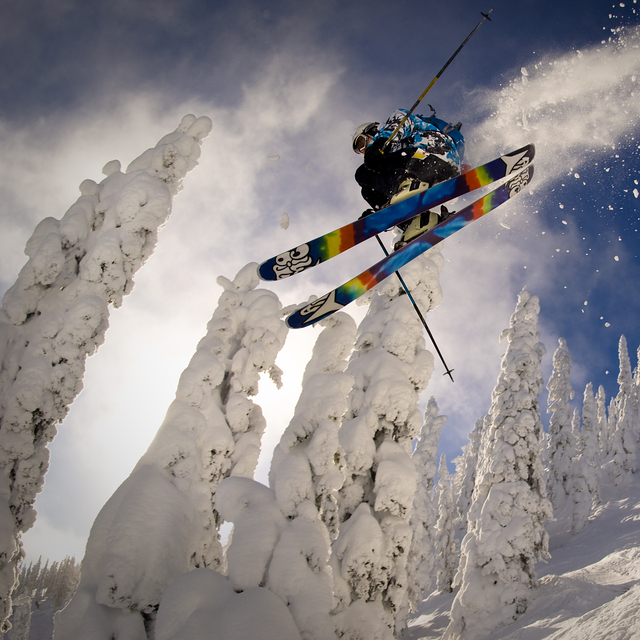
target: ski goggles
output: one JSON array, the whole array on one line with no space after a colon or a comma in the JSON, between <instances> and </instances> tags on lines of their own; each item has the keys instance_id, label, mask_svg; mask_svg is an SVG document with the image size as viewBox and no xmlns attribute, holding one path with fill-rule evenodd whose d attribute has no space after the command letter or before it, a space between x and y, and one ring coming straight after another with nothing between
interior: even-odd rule
<instances>
[{"instance_id":1,"label":"ski goggles","mask_svg":"<svg viewBox=\"0 0 640 640\"><path fill-rule=\"evenodd\" d=\"M353 144L354 151L358 154L364 154L365 150L369 145L372 139L372 136L363 134L358 135Z\"/></svg>"}]
</instances>

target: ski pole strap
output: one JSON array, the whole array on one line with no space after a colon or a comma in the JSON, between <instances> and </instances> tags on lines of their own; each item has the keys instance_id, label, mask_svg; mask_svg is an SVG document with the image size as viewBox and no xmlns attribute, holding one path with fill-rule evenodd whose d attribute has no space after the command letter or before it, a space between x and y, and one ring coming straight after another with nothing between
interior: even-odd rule
<instances>
[{"instance_id":1,"label":"ski pole strap","mask_svg":"<svg viewBox=\"0 0 640 640\"><path fill-rule=\"evenodd\" d=\"M480 26L482 25L485 20L491 21L489 14L493 11L492 7L486 14L481 12L483 18L475 27L441 69L400 122L390 136L386 141L380 151L383 154L385 150L401 129L406 121L443 73Z\"/></svg>"}]
</instances>

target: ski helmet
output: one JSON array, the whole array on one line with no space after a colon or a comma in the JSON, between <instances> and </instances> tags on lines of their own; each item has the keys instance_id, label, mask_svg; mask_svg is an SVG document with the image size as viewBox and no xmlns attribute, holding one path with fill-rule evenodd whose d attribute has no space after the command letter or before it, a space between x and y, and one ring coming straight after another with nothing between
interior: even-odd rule
<instances>
[{"instance_id":1,"label":"ski helmet","mask_svg":"<svg viewBox=\"0 0 640 640\"><path fill-rule=\"evenodd\" d=\"M377 133L379 122L367 122L369 123L364 123L357 127L352 137L352 146L355 153L363 153L367 145L367 138L371 137Z\"/></svg>"}]
</instances>

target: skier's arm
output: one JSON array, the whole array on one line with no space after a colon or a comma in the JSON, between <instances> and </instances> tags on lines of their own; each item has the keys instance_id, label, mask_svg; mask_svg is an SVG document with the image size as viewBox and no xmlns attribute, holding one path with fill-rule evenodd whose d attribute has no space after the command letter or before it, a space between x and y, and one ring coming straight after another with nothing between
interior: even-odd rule
<instances>
[{"instance_id":1,"label":"skier's arm","mask_svg":"<svg viewBox=\"0 0 640 640\"><path fill-rule=\"evenodd\" d=\"M382 152L382 149L388 137L378 136L366 150L364 156L364 163L367 168L379 172L392 171L405 168L415 152L415 148L411 147L407 147L396 151L388 151Z\"/></svg>"}]
</instances>

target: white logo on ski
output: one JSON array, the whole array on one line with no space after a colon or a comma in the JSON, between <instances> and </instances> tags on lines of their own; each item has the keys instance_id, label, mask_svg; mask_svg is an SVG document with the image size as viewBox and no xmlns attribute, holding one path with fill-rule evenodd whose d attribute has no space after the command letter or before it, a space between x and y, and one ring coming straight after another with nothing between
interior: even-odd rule
<instances>
[{"instance_id":1,"label":"white logo on ski","mask_svg":"<svg viewBox=\"0 0 640 640\"><path fill-rule=\"evenodd\" d=\"M296 248L276 256L273 270L278 280L288 277L305 270L311 266L313 262L312 258L309 254L310 248L308 244L303 244Z\"/></svg>"},{"instance_id":2,"label":"white logo on ski","mask_svg":"<svg viewBox=\"0 0 640 640\"><path fill-rule=\"evenodd\" d=\"M509 197L511 198L525 187L530 181L530 169L526 169L512 179L507 183L507 187L509 190Z\"/></svg>"},{"instance_id":3,"label":"white logo on ski","mask_svg":"<svg viewBox=\"0 0 640 640\"><path fill-rule=\"evenodd\" d=\"M523 168L529 164L531 160L528 154L529 150L528 148L521 153L516 155L512 155L502 156L502 160L504 161L507 166L507 170L505 174L506 176Z\"/></svg>"},{"instance_id":4,"label":"white logo on ski","mask_svg":"<svg viewBox=\"0 0 640 640\"><path fill-rule=\"evenodd\" d=\"M304 320L303 324L307 324L315 322L323 317L341 309L345 306L335 301L336 292L335 290L310 303L306 306L298 311L302 317L310 316Z\"/></svg>"}]
</instances>

